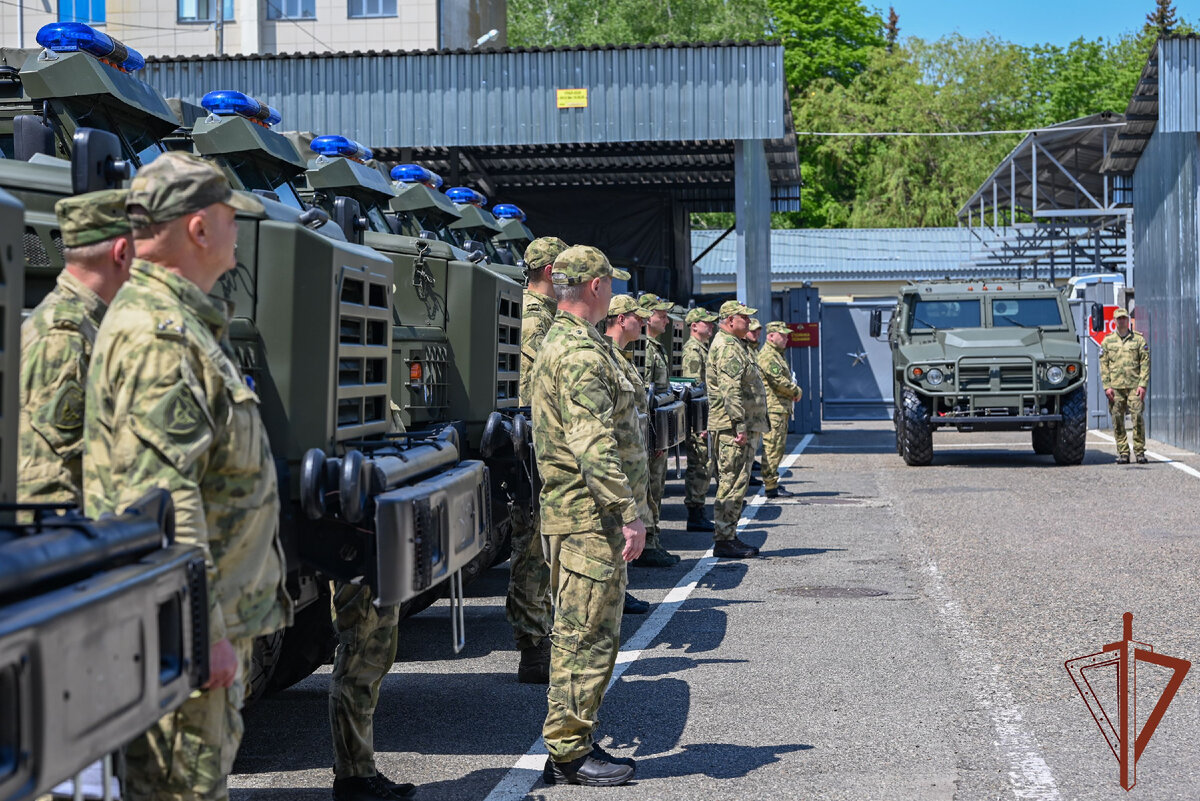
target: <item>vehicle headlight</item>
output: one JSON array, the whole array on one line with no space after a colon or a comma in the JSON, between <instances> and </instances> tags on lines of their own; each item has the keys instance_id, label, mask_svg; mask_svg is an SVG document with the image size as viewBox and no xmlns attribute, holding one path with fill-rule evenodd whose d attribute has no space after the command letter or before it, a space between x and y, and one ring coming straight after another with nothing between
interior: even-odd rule
<instances>
[{"instance_id":1,"label":"vehicle headlight","mask_svg":"<svg viewBox=\"0 0 1200 801\"><path fill-rule=\"evenodd\" d=\"M936 367L928 370L926 377L929 384L935 386L940 385L943 381L945 376L942 370Z\"/></svg>"},{"instance_id":2,"label":"vehicle headlight","mask_svg":"<svg viewBox=\"0 0 1200 801\"><path fill-rule=\"evenodd\" d=\"M1048 368L1046 375L1048 382L1052 384L1061 384L1065 377L1065 371L1061 366L1055 365Z\"/></svg>"}]
</instances>

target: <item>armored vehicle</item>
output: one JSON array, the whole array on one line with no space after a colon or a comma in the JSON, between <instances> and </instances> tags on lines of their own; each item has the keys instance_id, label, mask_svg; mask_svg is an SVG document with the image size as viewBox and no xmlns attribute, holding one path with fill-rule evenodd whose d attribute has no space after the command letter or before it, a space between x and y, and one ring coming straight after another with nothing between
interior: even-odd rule
<instances>
[{"instance_id":1,"label":"armored vehicle","mask_svg":"<svg viewBox=\"0 0 1200 801\"><path fill-rule=\"evenodd\" d=\"M525 223L526 215L517 205L506 203L499 203L493 206L491 213L502 230L492 239L497 251L498 258L508 265L523 267L523 259L525 250L535 237L533 233Z\"/></svg>"},{"instance_id":2,"label":"armored vehicle","mask_svg":"<svg viewBox=\"0 0 1200 801\"><path fill-rule=\"evenodd\" d=\"M1052 455L1059 465L1079 464L1084 458L1087 425L1085 362L1065 295L1046 281L919 282L902 288L887 332L893 357L897 451L909 465L928 465L933 459L933 432L940 428L953 428L961 432L1030 430L1035 453ZM871 320L871 336L881 335L882 311L876 311Z\"/></svg>"}]
</instances>

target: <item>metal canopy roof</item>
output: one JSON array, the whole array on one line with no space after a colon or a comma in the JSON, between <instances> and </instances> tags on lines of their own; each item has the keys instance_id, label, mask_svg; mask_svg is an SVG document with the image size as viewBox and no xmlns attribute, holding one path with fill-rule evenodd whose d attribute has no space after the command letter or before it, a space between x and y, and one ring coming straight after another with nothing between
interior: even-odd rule
<instances>
[{"instance_id":1,"label":"metal canopy roof","mask_svg":"<svg viewBox=\"0 0 1200 801\"><path fill-rule=\"evenodd\" d=\"M783 69L783 46L768 42L720 42L696 44L470 51L297 54L149 59L143 77L165 95L196 102L209 90L233 87L279 108L285 128L347 135L373 148L382 161L418 161L450 177L461 176L496 194L507 188L630 186L667 191L695 210L732 210L735 140L764 140L775 211L799 209L800 170ZM586 107L559 108L557 91L563 89L587 89Z\"/></svg>"},{"instance_id":2,"label":"metal canopy roof","mask_svg":"<svg viewBox=\"0 0 1200 801\"><path fill-rule=\"evenodd\" d=\"M1112 147L1118 126L1125 117L1107 111L1057 124L1026 136L1005 158L982 185L958 211L959 219L996 213L1002 214L1013 209L1028 214L1045 210L1062 211L1095 207L1106 208L1110 205L1109 189L1112 183L1101 174L1106 154Z\"/></svg>"},{"instance_id":3,"label":"metal canopy roof","mask_svg":"<svg viewBox=\"0 0 1200 801\"><path fill-rule=\"evenodd\" d=\"M1132 175L1137 162L1157 124L1159 109L1159 59L1161 42L1154 47L1144 68L1124 116L1125 124L1118 132L1112 147L1102 166L1102 171L1122 175Z\"/></svg>"}]
</instances>

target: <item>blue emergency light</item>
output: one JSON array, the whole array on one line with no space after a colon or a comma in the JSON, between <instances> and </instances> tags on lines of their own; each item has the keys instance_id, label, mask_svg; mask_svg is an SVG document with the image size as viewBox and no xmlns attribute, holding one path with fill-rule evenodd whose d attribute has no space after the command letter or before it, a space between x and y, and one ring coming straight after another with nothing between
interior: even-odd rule
<instances>
[{"instance_id":1,"label":"blue emergency light","mask_svg":"<svg viewBox=\"0 0 1200 801\"><path fill-rule=\"evenodd\" d=\"M207 93L201 100L201 106L212 114L220 116L241 116L269 127L281 123L281 114L275 109L241 92L230 90L218 90Z\"/></svg>"},{"instance_id":2,"label":"blue emergency light","mask_svg":"<svg viewBox=\"0 0 1200 801\"><path fill-rule=\"evenodd\" d=\"M487 205L487 199L484 195L477 191L468 187L459 186L451 188L446 191L446 196L453 202L457 204L465 204L474 205L481 208Z\"/></svg>"},{"instance_id":3,"label":"blue emergency light","mask_svg":"<svg viewBox=\"0 0 1200 801\"><path fill-rule=\"evenodd\" d=\"M48 50L58 53L82 52L111 63L124 71L131 72L144 68L145 60L141 54L113 38L83 23L75 22L57 22L45 25L36 33L36 41Z\"/></svg>"},{"instance_id":4,"label":"blue emergency light","mask_svg":"<svg viewBox=\"0 0 1200 801\"><path fill-rule=\"evenodd\" d=\"M319 155L328 157L340 156L359 161L366 161L372 159L373 155L372 151L355 141L341 135L323 135L315 138L310 145L310 149Z\"/></svg>"},{"instance_id":5,"label":"blue emergency light","mask_svg":"<svg viewBox=\"0 0 1200 801\"><path fill-rule=\"evenodd\" d=\"M417 164L402 164L391 168L390 177L396 181L406 183L419 183L424 184L434 189L440 189L444 182L441 176Z\"/></svg>"},{"instance_id":6,"label":"blue emergency light","mask_svg":"<svg viewBox=\"0 0 1200 801\"><path fill-rule=\"evenodd\" d=\"M513 204L501 203L492 207L492 215L499 219L516 219L522 222L526 221L526 214L517 206Z\"/></svg>"}]
</instances>

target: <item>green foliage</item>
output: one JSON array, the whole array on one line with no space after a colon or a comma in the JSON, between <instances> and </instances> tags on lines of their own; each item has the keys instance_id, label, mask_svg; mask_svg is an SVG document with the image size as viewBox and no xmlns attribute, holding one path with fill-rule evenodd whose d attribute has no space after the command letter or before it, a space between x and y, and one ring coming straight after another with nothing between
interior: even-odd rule
<instances>
[{"instance_id":1,"label":"green foliage","mask_svg":"<svg viewBox=\"0 0 1200 801\"><path fill-rule=\"evenodd\" d=\"M578 0L508 0L508 44L515 47L572 46L613 44L756 39L764 36L768 23L768 0Z\"/></svg>"},{"instance_id":2,"label":"green foliage","mask_svg":"<svg viewBox=\"0 0 1200 801\"><path fill-rule=\"evenodd\" d=\"M785 50L785 74L789 89L795 94L817 80L827 78L844 85L865 69L867 57L873 49L884 46L884 22L878 14L868 11L860 0L770 0L770 36L782 40Z\"/></svg>"}]
</instances>

